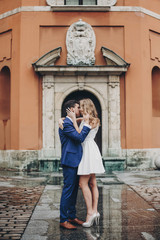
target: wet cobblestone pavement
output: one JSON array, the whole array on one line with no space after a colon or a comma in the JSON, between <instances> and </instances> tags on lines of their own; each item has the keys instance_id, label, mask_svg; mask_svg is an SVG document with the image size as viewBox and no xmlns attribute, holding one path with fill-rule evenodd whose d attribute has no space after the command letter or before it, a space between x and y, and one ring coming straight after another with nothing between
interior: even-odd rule
<instances>
[{"instance_id":1,"label":"wet cobblestone pavement","mask_svg":"<svg viewBox=\"0 0 160 240\"><path fill-rule=\"evenodd\" d=\"M34 209L43 191L44 187L45 186L28 187L20 186L16 187L12 178L1 177L0 180L0 239L21 239L21 237L28 223Z\"/></svg>"},{"instance_id":2,"label":"wet cobblestone pavement","mask_svg":"<svg viewBox=\"0 0 160 240\"><path fill-rule=\"evenodd\" d=\"M160 187L155 187L139 186L131 186L131 188L135 191L150 204L154 208L160 213Z\"/></svg>"},{"instance_id":3,"label":"wet cobblestone pavement","mask_svg":"<svg viewBox=\"0 0 160 240\"><path fill-rule=\"evenodd\" d=\"M100 194L99 201L99 211L101 215L99 226L94 226L88 229L80 227L75 231L67 230L59 228L59 205L63 181L61 173L30 173L0 172L0 239L44 240L93 240L97 239L106 240L137 240L141 239L148 240L160 240L160 182L160 171L135 172L115 172L112 174L97 176L97 180ZM80 219L84 220L86 215L86 207L81 190L79 190L77 204L77 214Z\"/></svg>"}]
</instances>

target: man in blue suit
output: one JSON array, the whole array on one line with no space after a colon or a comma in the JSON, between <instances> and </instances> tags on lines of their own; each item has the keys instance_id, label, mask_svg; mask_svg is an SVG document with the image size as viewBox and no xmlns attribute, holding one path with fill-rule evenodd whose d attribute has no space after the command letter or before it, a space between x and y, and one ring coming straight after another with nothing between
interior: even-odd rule
<instances>
[{"instance_id":1,"label":"man in blue suit","mask_svg":"<svg viewBox=\"0 0 160 240\"><path fill-rule=\"evenodd\" d=\"M91 128L89 124L89 118L88 114L84 120L85 124L80 134L75 129L72 120L68 115L65 119L63 125L63 130L59 128L59 134L62 146L62 150L61 163L63 170L64 184L61 198L60 207L60 227L68 229L76 229L76 227L70 223L82 225L83 222L79 220L76 216L76 208L75 208L78 190L79 184L79 177L77 174L77 169L82 157L82 148L81 144L85 139L89 132ZM79 114L79 103L74 100L70 100L65 103L65 109L71 108L69 109L75 113L78 118Z\"/></svg>"}]
</instances>

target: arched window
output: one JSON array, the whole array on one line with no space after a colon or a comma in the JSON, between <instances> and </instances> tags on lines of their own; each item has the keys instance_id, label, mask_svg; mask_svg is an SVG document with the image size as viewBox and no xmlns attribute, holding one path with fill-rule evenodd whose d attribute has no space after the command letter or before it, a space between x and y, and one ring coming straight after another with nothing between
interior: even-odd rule
<instances>
[{"instance_id":1,"label":"arched window","mask_svg":"<svg viewBox=\"0 0 160 240\"><path fill-rule=\"evenodd\" d=\"M0 73L0 120L9 120L10 118L10 69L6 66L4 67L3 67Z\"/></svg>"},{"instance_id":2,"label":"arched window","mask_svg":"<svg viewBox=\"0 0 160 240\"><path fill-rule=\"evenodd\" d=\"M97 5L97 0L65 0L65 5Z\"/></svg>"},{"instance_id":3,"label":"arched window","mask_svg":"<svg viewBox=\"0 0 160 240\"><path fill-rule=\"evenodd\" d=\"M156 65L152 70L152 113L153 117L160 117L160 70Z\"/></svg>"}]
</instances>

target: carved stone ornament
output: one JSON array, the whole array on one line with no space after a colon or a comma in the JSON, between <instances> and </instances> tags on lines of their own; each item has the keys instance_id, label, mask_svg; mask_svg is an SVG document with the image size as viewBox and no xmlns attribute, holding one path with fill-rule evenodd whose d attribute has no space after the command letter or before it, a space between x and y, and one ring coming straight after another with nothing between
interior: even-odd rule
<instances>
[{"instance_id":1,"label":"carved stone ornament","mask_svg":"<svg viewBox=\"0 0 160 240\"><path fill-rule=\"evenodd\" d=\"M109 6L114 6L117 2L117 0L98 0L98 5Z\"/></svg>"},{"instance_id":2,"label":"carved stone ornament","mask_svg":"<svg viewBox=\"0 0 160 240\"><path fill-rule=\"evenodd\" d=\"M70 65L94 65L95 61L95 57L94 53L96 41L95 34L92 28L89 24L85 22L80 19L78 22L74 23L69 27L66 38L67 54L67 64Z\"/></svg>"},{"instance_id":3,"label":"carved stone ornament","mask_svg":"<svg viewBox=\"0 0 160 240\"><path fill-rule=\"evenodd\" d=\"M51 5L56 5L56 2L58 1L54 0L46 0L47 4L53 6Z\"/></svg>"},{"instance_id":4,"label":"carved stone ornament","mask_svg":"<svg viewBox=\"0 0 160 240\"><path fill-rule=\"evenodd\" d=\"M51 6L57 6L55 5L62 6L64 5L64 0L46 0L47 4Z\"/></svg>"}]
</instances>

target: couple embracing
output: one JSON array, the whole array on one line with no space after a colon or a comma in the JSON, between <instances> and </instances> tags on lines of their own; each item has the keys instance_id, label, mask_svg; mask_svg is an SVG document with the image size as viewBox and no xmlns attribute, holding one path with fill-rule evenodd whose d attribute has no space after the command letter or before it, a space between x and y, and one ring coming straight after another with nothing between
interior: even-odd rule
<instances>
[{"instance_id":1,"label":"couple embracing","mask_svg":"<svg viewBox=\"0 0 160 240\"><path fill-rule=\"evenodd\" d=\"M68 229L76 229L75 224L81 225L84 227L91 227L95 221L98 225L100 215L97 210L99 194L97 186L95 174L98 173L104 173L105 171L103 166L102 161L101 155L98 147L94 140L97 133L100 125L100 121L94 104L90 99L83 99L79 102L74 100L70 100L65 103L65 107L67 114L66 119L59 119L59 134L62 146L62 150L61 163L63 170L64 184L61 198L60 207L60 227ZM84 222L80 220L76 217L76 208L75 208L78 190L79 185L81 188L87 208L87 212L86 221ZM77 123L80 123L79 128ZM84 117L79 117L81 115Z\"/></svg>"}]
</instances>

